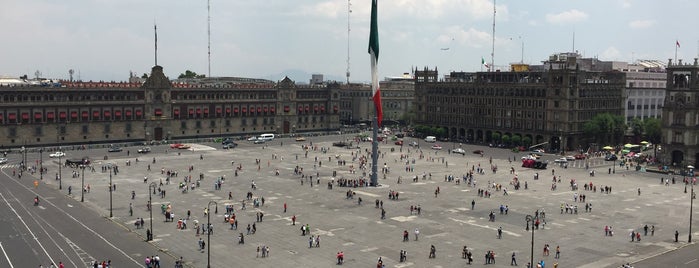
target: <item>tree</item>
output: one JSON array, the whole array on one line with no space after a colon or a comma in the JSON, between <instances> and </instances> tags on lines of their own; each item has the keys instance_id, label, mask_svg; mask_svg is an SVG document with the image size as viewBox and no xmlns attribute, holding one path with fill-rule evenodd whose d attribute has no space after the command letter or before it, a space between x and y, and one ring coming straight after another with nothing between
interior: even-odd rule
<instances>
[{"instance_id":1,"label":"tree","mask_svg":"<svg viewBox=\"0 0 699 268\"><path fill-rule=\"evenodd\" d=\"M532 140L530 137L526 136L522 138L522 143L523 145L529 147L527 146L531 146Z\"/></svg>"},{"instance_id":2,"label":"tree","mask_svg":"<svg viewBox=\"0 0 699 268\"><path fill-rule=\"evenodd\" d=\"M505 134L506 135L502 135L501 140L502 138L502 143L507 145L508 144L511 142L511 138L510 136Z\"/></svg>"},{"instance_id":3,"label":"tree","mask_svg":"<svg viewBox=\"0 0 699 268\"><path fill-rule=\"evenodd\" d=\"M634 117L631 121L629 126L631 129L634 136L635 141L638 141L641 137L644 131L644 125L643 120L637 117Z\"/></svg>"},{"instance_id":4,"label":"tree","mask_svg":"<svg viewBox=\"0 0 699 268\"><path fill-rule=\"evenodd\" d=\"M501 134L497 132L493 132L491 135L491 136L493 143L500 143L501 135Z\"/></svg>"},{"instance_id":5,"label":"tree","mask_svg":"<svg viewBox=\"0 0 699 268\"><path fill-rule=\"evenodd\" d=\"M587 136L592 137L595 142L600 143L610 143L617 144L620 142L626 128L623 117L619 115L615 115L608 113L596 114L590 121L583 124L583 131Z\"/></svg>"},{"instance_id":6,"label":"tree","mask_svg":"<svg viewBox=\"0 0 699 268\"><path fill-rule=\"evenodd\" d=\"M661 131L662 133L661 126L662 128L661 120L657 118L648 118L643 121L645 135L650 141L651 142L655 144L659 144L661 141Z\"/></svg>"},{"instance_id":7,"label":"tree","mask_svg":"<svg viewBox=\"0 0 699 268\"><path fill-rule=\"evenodd\" d=\"M522 139L523 138L519 135L516 134L512 136L511 141L514 144L512 145L519 146L521 143Z\"/></svg>"},{"instance_id":8,"label":"tree","mask_svg":"<svg viewBox=\"0 0 699 268\"><path fill-rule=\"evenodd\" d=\"M148 74L146 73L144 73L141 77L141 78L146 79L148 78Z\"/></svg>"},{"instance_id":9,"label":"tree","mask_svg":"<svg viewBox=\"0 0 699 268\"><path fill-rule=\"evenodd\" d=\"M185 73L182 73L177 77L181 79L184 78L203 78L207 77L203 74L199 75L195 72L188 70L186 70Z\"/></svg>"}]
</instances>

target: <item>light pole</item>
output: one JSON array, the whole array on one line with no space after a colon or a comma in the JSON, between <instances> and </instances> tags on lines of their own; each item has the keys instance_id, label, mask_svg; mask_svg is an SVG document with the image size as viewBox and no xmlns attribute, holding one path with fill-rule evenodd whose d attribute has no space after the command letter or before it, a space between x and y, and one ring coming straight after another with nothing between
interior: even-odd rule
<instances>
[{"instance_id":1,"label":"light pole","mask_svg":"<svg viewBox=\"0 0 699 268\"><path fill-rule=\"evenodd\" d=\"M112 180L112 163L108 164L109 180L109 190L110 206L109 211L110 209L110 216L108 217L112 218L113 216L112 196L113 187Z\"/></svg>"},{"instance_id":2,"label":"light pole","mask_svg":"<svg viewBox=\"0 0 699 268\"><path fill-rule=\"evenodd\" d=\"M147 241L151 241L153 236L154 236L153 223L152 212L153 208L152 199L152 195L150 189L153 188L153 193L154 193L157 187L157 185L155 182L151 182L149 186L149 203L150 221L150 237L147 237Z\"/></svg>"},{"instance_id":3,"label":"light pole","mask_svg":"<svg viewBox=\"0 0 699 268\"><path fill-rule=\"evenodd\" d=\"M215 208L217 211L217 202L213 201L209 201L207 205L207 229L206 227L207 233L207 268L210 268L210 244L211 246L210 239L211 228L210 221L210 206L212 203L215 204Z\"/></svg>"},{"instance_id":4,"label":"light pole","mask_svg":"<svg viewBox=\"0 0 699 268\"><path fill-rule=\"evenodd\" d=\"M691 188L690 201L689 229L688 238L688 243L691 243L692 241L692 227L693 201L695 197L695 195L693 190L694 180L693 182L694 174L693 168L690 168L689 171L692 176Z\"/></svg>"},{"instance_id":5,"label":"light pole","mask_svg":"<svg viewBox=\"0 0 699 268\"><path fill-rule=\"evenodd\" d=\"M84 164L81 164L80 166L82 178L81 181L81 202L84 202L84 195L85 191L84 182L84 171L86 167Z\"/></svg>"},{"instance_id":6,"label":"light pole","mask_svg":"<svg viewBox=\"0 0 699 268\"><path fill-rule=\"evenodd\" d=\"M40 164L39 162L40 168L40 180L43 180L43 148L41 148L39 149L40 155Z\"/></svg>"},{"instance_id":7,"label":"light pole","mask_svg":"<svg viewBox=\"0 0 699 268\"><path fill-rule=\"evenodd\" d=\"M58 177L59 181L59 190L62 190L62 172L61 167L62 165L61 160L61 156L59 153L58 161L59 159L58 163L59 173Z\"/></svg>"},{"instance_id":8,"label":"light pole","mask_svg":"<svg viewBox=\"0 0 699 268\"><path fill-rule=\"evenodd\" d=\"M529 223L531 222L531 234L532 232L531 241L531 248L530 263L530 267L533 267L534 263L533 261L534 249L534 229L535 229L534 225L534 221L538 219L538 216L525 215L527 216L525 218L527 222L527 227L529 227Z\"/></svg>"}]
</instances>

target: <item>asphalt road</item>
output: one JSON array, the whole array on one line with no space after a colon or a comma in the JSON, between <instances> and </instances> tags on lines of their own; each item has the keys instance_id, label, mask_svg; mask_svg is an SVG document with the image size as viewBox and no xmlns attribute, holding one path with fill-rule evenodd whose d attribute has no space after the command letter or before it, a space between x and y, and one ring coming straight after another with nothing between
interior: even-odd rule
<instances>
[{"instance_id":1,"label":"asphalt road","mask_svg":"<svg viewBox=\"0 0 699 268\"><path fill-rule=\"evenodd\" d=\"M112 261L112 265L118 267L139 267L147 255L159 255L165 268L174 266L174 258L160 252L134 233L126 232L124 228L106 218L100 216L91 209L58 191L42 184L36 189L33 185L34 179L25 175L20 179L12 176L12 169L1 169L0 174L0 226L0 242L1 248L0 267L37 267L41 265L47 267L52 263L57 265L62 261L66 267L89 267L95 261ZM39 196L40 202L39 206L33 206L33 196Z\"/></svg>"}]
</instances>

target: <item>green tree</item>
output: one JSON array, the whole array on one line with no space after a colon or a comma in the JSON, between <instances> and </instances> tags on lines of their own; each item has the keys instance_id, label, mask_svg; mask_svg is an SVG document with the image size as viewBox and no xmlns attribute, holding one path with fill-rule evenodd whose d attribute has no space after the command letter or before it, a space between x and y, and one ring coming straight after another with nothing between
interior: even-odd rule
<instances>
[{"instance_id":1,"label":"green tree","mask_svg":"<svg viewBox=\"0 0 699 268\"><path fill-rule=\"evenodd\" d=\"M661 128L662 128L661 120L657 118L648 118L643 121L643 122L645 133L645 135L650 141L651 142L655 144L659 144L661 141L661 132L662 132Z\"/></svg>"},{"instance_id":2,"label":"green tree","mask_svg":"<svg viewBox=\"0 0 699 268\"><path fill-rule=\"evenodd\" d=\"M637 117L634 117L631 121L629 127L630 127L636 141L638 141L641 137L644 132L644 125L643 120Z\"/></svg>"},{"instance_id":3,"label":"green tree","mask_svg":"<svg viewBox=\"0 0 699 268\"><path fill-rule=\"evenodd\" d=\"M514 144L512 145L518 146L520 145L522 141L522 137L519 135L516 134L512 136L511 141Z\"/></svg>"},{"instance_id":4,"label":"green tree","mask_svg":"<svg viewBox=\"0 0 699 268\"><path fill-rule=\"evenodd\" d=\"M501 134L497 132L494 132L491 134L492 142L498 144L496 143L500 143L501 135Z\"/></svg>"},{"instance_id":5,"label":"green tree","mask_svg":"<svg viewBox=\"0 0 699 268\"><path fill-rule=\"evenodd\" d=\"M146 79L149 77L147 73L144 73L141 77L141 78Z\"/></svg>"},{"instance_id":6,"label":"green tree","mask_svg":"<svg viewBox=\"0 0 699 268\"><path fill-rule=\"evenodd\" d=\"M505 134L506 135L502 135L501 139L503 144L507 145L511 143L511 138L510 136Z\"/></svg>"},{"instance_id":7,"label":"green tree","mask_svg":"<svg viewBox=\"0 0 699 268\"><path fill-rule=\"evenodd\" d=\"M188 70L186 70L185 73L182 73L177 77L181 79L184 78L203 78L207 77L203 74L200 75L195 72Z\"/></svg>"},{"instance_id":8,"label":"green tree","mask_svg":"<svg viewBox=\"0 0 699 268\"><path fill-rule=\"evenodd\" d=\"M592 138L594 142L601 143L609 143L616 144L620 143L623 135L627 127L624 123L624 118L619 115L615 115L608 113L596 114L590 121L583 124L583 131L587 136Z\"/></svg>"},{"instance_id":9,"label":"green tree","mask_svg":"<svg viewBox=\"0 0 699 268\"><path fill-rule=\"evenodd\" d=\"M522 143L523 145L528 147L532 145L532 139L530 137L526 136L522 138Z\"/></svg>"}]
</instances>

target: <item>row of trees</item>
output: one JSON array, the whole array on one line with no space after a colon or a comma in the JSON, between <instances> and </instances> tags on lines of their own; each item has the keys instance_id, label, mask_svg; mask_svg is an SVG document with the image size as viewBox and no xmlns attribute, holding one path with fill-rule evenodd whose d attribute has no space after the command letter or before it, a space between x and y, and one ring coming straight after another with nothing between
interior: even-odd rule
<instances>
[{"instance_id":1,"label":"row of trees","mask_svg":"<svg viewBox=\"0 0 699 268\"><path fill-rule=\"evenodd\" d=\"M532 140L530 137L526 136L522 137L521 135L517 134L515 134L511 136L506 134L501 134L496 132L491 134L491 138L494 142L507 145L522 146L527 146L527 147L532 145Z\"/></svg>"},{"instance_id":2,"label":"row of trees","mask_svg":"<svg viewBox=\"0 0 699 268\"><path fill-rule=\"evenodd\" d=\"M207 76L204 74L198 74L195 72L188 70L186 70L185 73L181 73L178 77L179 79L186 78L204 78Z\"/></svg>"},{"instance_id":3,"label":"row of trees","mask_svg":"<svg viewBox=\"0 0 699 268\"><path fill-rule=\"evenodd\" d=\"M627 126L623 116L606 113L597 115L583 125L583 132L593 142L600 144L618 144L625 143L622 139L629 128L634 136L634 142L639 142L642 140L647 140L653 143L660 143L661 139L661 123L660 119L654 118L648 118L643 120L635 117Z\"/></svg>"}]
</instances>

